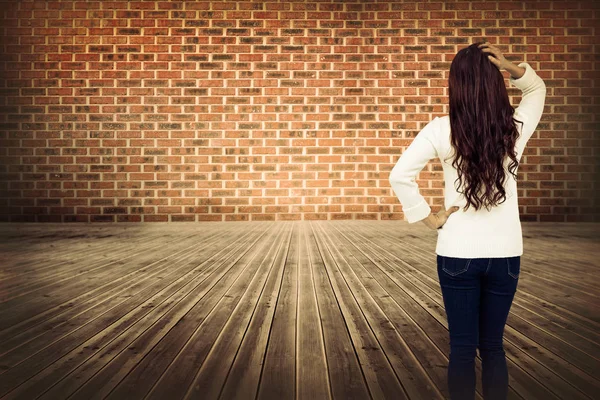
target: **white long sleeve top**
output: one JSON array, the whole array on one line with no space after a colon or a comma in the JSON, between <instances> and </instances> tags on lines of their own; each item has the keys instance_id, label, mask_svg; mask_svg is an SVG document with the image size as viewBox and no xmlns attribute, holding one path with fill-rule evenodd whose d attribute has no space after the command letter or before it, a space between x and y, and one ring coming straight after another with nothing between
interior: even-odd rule
<instances>
[{"instance_id":1,"label":"white long sleeve top","mask_svg":"<svg viewBox=\"0 0 600 400\"><path fill-rule=\"evenodd\" d=\"M420 193L415 178L430 160L437 157L442 162L444 181L444 203L446 211L454 206L460 206L459 210L451 214L444 225L437 230L438 234L436 249L436 255L464 258L493 258L519 256L523 254L523 242L518 207L517 185L515 179L508 171L507 167L511 160L507 157L505 163L507 177L505 185L506 201L488 210L483 207L476 211L472 204L466 212L463 207L467 204L465 196L457 191L454 185L458 175L457 171L451 164L453 159L444 160L451 152L449 116L436 117L423 128L402 154L390 173L389 180L392 189L402 205L406 220L411 224L426 218L431 212L430 205ZM518 79L510 77L508 82L522 90L522 98L514 114L515 119L523 121L523 125L515 123L520 134L516 142L517 159L520 160L526 145L540 121L543 112L546 94L546 85L527 62L518 65L526 69L524 75Z\"/></svg>"}]
</instances>

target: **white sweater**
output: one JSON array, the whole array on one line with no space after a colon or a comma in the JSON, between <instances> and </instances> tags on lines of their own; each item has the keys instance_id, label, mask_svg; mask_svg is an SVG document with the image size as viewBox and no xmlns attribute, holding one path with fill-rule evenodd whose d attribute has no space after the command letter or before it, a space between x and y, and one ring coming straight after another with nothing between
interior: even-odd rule
<instances>
[{"instance_id":1,"label":"white sweater","mask_svg":"<svg viewBox=\"0 0 600 400\"><path fill-rule=\"evenodd\" d=\"M505 202L487 210L483 207L476 211L472 205L465 211L466 199L463 194L456 191L458 174L456 169L451 165L453 159L449 157L447 162L442 161L452 153L449 116L436 117L423 128L403 153L391 172L389 179L393 191L402 205L406 220L411 224L426 218L431 212L430 206L420 193L415 179L430 159L438 157L442 164L445 185L444 196L444 203L446 211L455 206L460 206L459 210L451 214L442 228L437 229L438 234L436 250L436 255L464 258L493 258L519 256L523 254L523 241L518 208L517 183L506 167L512 160L506 157L505 168L507 176L505 189L507 198ZM520 79L509 78L509 82L522 91L522 99L514 114L514 118L524 122L522 131L520 122L515 124L520 133L516 143L517 159L520 160L526 145L540 121L544 106L546 94L546 85L528 63L523 62L518 65L527 69ZM464 191L465 177L461 190Z\"/></svg>"}]
</instances>

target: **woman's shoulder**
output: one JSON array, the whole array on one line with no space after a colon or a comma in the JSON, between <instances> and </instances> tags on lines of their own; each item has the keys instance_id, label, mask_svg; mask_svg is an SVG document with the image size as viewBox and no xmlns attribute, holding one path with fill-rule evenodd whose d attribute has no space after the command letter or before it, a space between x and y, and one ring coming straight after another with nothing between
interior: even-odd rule
<instances>
[{"instance_id":1,"label":"woman's shoulder","mask_svg":"<svg viewBox=\"0 0 600 400\"><path fill-rule=\"evenodd\" d=\"M439 119L440 125L443 128L450 128L449 115L444 115L442 116L436 117Z\"/></svg>"}]
</instances>

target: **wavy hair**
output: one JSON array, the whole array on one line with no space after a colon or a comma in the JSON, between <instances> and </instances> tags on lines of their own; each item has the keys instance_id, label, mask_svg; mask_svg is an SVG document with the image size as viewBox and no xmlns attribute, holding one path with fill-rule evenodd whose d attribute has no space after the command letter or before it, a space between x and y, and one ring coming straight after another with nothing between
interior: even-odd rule
<instances>
[{"instance_id":1,"label":"wavy hair","mask_svg":"<svg viewBox=\"0 0 600 400\"><path fill-rule=\"evenodd\" d=\"M449 119L451 127L451 145L455 151L453 165L458 171L459 190L465 180L464 196L467 200L466 211L471 205L477 210L483 206L488 209L506 201L506 193L504 183L507 176L503 165L507 155L512 161L508 167L510 173L517 179L515 171L519 164L515 148L515 144L519 134L515 122L524 123L513 119L514 109L510 103L503 75L499 70L478 47L480 41L458 51L451 64L449 75Z\"/></svg>"}]
</instances>

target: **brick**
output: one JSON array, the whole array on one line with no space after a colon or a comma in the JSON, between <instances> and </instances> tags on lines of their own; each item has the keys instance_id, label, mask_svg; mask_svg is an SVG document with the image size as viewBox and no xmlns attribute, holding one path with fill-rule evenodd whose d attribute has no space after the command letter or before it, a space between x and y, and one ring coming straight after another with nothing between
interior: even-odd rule
<instances>
[{"instance_id":1,"label":"brick","mask_svg":"<svg viewBox=\"0 0 600 400\"><path fill-rule=\"evenodd\" d=\"M0 214L0 221L159 221L312 218L401 218L401 207L377 208L364 201L363 181L393 199L387 181L388 171L425 122L448 113L447 82L452 59L457 50L476 40L496 42L511 62L527 61L543 76L549 91L545 114L521 161L524 219L539 220L598 219L592 198L598 106L594 51L598 9L593 2L510 2L506 1L442 2L303 2L121 0L99 1L54 0L45 2L23 0L2 14L4 32L0 68L0 153L11 163L0 171L9 196L10 214ZM431 160L418 179L429 202L442 195L441 163ZM344 207L315 207L323 196L336 200L344 189L352 198ZM340 180L314 174L328 170L331 166L356 171ZM298 197L291 189L303 186L322 189L318 200L310 190ZM519 91L506 85L512 105L521 98ZM292 212L286 199L307 203ZM263 172L271 173L262 187L256 186ZM359 151L379 158L347 157ZM308 174L295 176L305 164Z\"/></svg>"}]
</instances>

